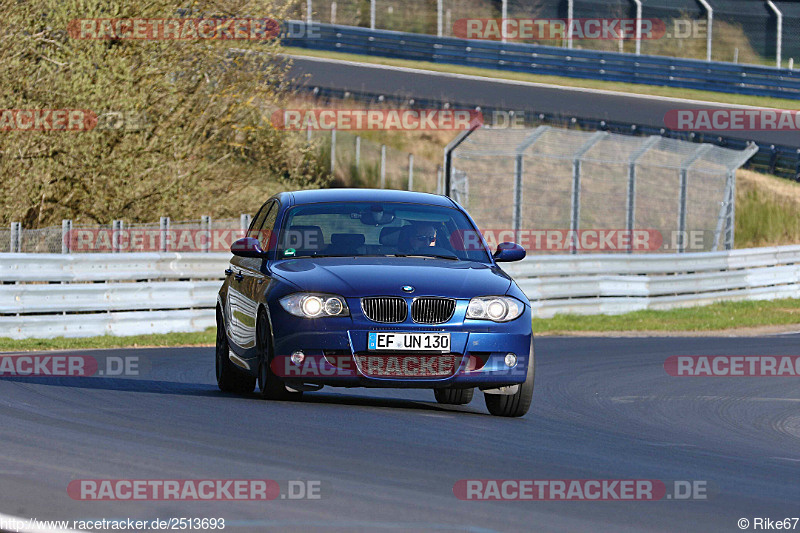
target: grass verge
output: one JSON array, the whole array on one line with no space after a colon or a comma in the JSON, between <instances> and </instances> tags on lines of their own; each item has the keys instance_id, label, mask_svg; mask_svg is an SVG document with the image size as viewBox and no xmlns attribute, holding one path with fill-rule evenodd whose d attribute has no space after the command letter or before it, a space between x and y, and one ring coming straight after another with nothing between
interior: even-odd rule
<instances>
[{"instance_id":1,"label":"grass verge","mask_svg":"<svg viewBox=\"0 0 800 533\"><path fill-rule=\"evenodd\" d=\"M608 90L636 94L671 97L685 99L690 99L720 103L745 105L786 109L800 109L800 100L745 95L650 85L616 82L523 73L491 69L434 63L428 62L314 50L286 46L283 51L286 55L291 55L345 60L373 64L411 68L424 70L486 77L491 78L540 83L571 87Z\"/></svg>"},{"instance_id":2,"label":"grass verge","mask_svg":"<svg viewBox=\"0 0 800 533\"><path fill-rule=\"evenodd\" d=\"M549 319L534 319L533 328L535 334L568 334L574 332L624 332L647 331L674 332L723 331L770 326L784 326L797 324L800 330L800 299L784 299L771 301L722 302L706 306L662 311L647 310L617 315L558 315Z\"/></svg>"},{"instance_id":3,"label":"grass verge","mask_svg":"<svg viewBox=\"0 0 800 533\"><path fill-rule=\"evenodd\" d=\"M211 327L202 332L155 334L131 336L106 336L69 338L61 337L49 339L26 339L18 340L7 338L0 338L0 352L51 350L80 349L102 349L156 347L187 346L209 346L214 345L216 328Z\"/></svg>"}]
</instances>

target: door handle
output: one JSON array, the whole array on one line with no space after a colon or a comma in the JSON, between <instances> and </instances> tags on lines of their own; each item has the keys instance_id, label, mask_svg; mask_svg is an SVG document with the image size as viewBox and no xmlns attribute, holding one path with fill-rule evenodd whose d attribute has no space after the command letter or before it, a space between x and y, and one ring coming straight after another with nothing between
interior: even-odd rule
<instances>
[{"instance_id":1,"label":"door handle","mask_svg":"<svg viewBox=\"0 0 800 533\"><path fill-rule=\"evenodd\" d=\"M228 276L232 274L233 273L232 269L229 268L224 270L225 275Z\"/></svg>"},{"instance_id":2,"label":"door handle","mask_svg":"<svg viewBox=\"0 0 800 533\"><path fill-rule=\"evenodd\" d=\"M234 275L234 279L237 281L242 281L244 277L243 274L239 273L237 273Z\"/></svg>"}]
</instances>

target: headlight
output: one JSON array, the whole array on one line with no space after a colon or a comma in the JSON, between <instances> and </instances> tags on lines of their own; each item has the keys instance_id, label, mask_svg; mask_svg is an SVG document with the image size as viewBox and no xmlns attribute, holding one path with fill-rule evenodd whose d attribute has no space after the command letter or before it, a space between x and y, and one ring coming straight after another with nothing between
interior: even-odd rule
<instances>
[{"instance_id":1,"label":"headlight","mask_svg":"<svg viewBox=\"0 0 800 533\"><path fill-rule=\"evenodd\" d=\"M306 318L315 318L327 316L349 316L349 309L343 297L334 295L319 294L313 293L294 293L280 299L280 304L285 310L293 315Z\"/></svg>"},{"instance_id":2,"label":"headlight","mask_svg":"<svg viewBox=\"0 0 800 533\"><path fill-rule=\"evenodd\" d=\"M496 322L508 322L520 316L524 310L524 305L514 298L503 296L488 296L484 297L476 297L471 299L467 309L466 318L469 319L490 320Z\"/></svg>"}]
</instances>

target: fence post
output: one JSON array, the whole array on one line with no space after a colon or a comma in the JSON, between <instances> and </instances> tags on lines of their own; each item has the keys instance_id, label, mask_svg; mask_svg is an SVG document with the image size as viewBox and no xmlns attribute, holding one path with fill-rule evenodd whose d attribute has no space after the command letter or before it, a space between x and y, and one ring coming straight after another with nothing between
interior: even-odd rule
<instances>
[{"instance_id":1,"label":"fence post","mask_svg":"<svg viewBox=\"0 0 800 533\"><path fill-rule=\"evenodd\" d=\"M684 253L686 246L686 221L687 215L688 171L692 164L700 158L704 154L713 147L709 144L703 144L690 156L682 162L680 170L680 192L679 203L678 234L678 253Z\"/></svg>"},{"instance_id":2,"label":"fence post","mask_svg":"<svg viewBox=\"0 0 800 533\"><path fill-rule=\"evenodd\" d=\"M501 39L503 43L507 42L506 29L507 27L506 20L508 16L508 0L502 0L501 7L501 16L502 20L501 25Z\"/></svg>"},{"instance_id":3,"label":"fence post","mask_svg":"<svg viewBox=\"0 0 800 533\"><path fill-rule=\"evenodd\" d=\"M312 0L306 0L306 10L307 12L306 17L306 21L309 26L312 22ZM306 27L306 31L310 30Z\"/></svg>"},{"instance_id":4,"label":"fence post","mask_svg":"<svg viewBox=\"0 0 800 533\"><path fill-rule=\"evenodd\" d=\"M409 170L408 173L408 190L413 192L413 185L414 163L414 155L409 152L408 159Z\"/></svg>"},{"instance_id":5,"label":"fence post","mask_svg":"<svg viewBox=\"0 0 800 533\"><path fill-rule=\"evenodd\" d=\"M10 253L21 253L21 238L22 230L20 222L12 222L10 226Z\"/></svg>"},{"instance_id":6,"label":"fence post","mask_svg":"<svg viewBox=\"0 0 800 533\"><path fill-rule=\"evenodd\" d=\"M330 24L334 25L336 24L337 6L337 2L335 1L334 0L331 4L330 20Z\"/></svg>"},{"instance_id":7,"label":"fence post","mask_svg":"<svg viewBox=\"0 0 800 533\"><path fill-rule=\"evenodd\" d=\"M360 162L361 144L361 140L360 136L356 136L355 141L355 167L357 171L360 169Z\"/></svg>"},{"instance_id":8,"label":"fence post","mask_svg":"<svg viewBox=\"0 0 800 533\"><path fill-rule=\"evenodd\" d=\"M732 169L729 173L728 178L730 185L728 218L725 236L725 250L732 250L734 246L735 228L735 209L736 171Z\"/></svg>"},{"instance_id":9,"label":"fence post","mask_svg":"<svg viewBox=\"0 0 800 533\"><path fill-rule=\"evenodd\" d=\"M635 42L635 54L640 56L641 48L641 31L642 5L641 0L633 0L636 6L636 19Z\"/></svg>"},{"instance_id":10,"label":"fence post","mask_svg":"<svg viewBox=\"0 0 800 533\"><path fill-rule=\"evenodd\" d=\"M170 217L166 217L162 216L159 220L160 238L160 252L167 252L169 248L169 239Z\"/></svg>"},{"instance_id":11,"label":"fence post","mask_svg":"<svg viewBox=\"0 0 800 533\"><path fill-rule=\"evenodd\" d=\"M210 252L211 246L211 232L212 222L211 217L207 215L203 215L201 218L201 230L206 236L205 242L201 243L200 251L205 252Z\"/></svg>"},{"instance_id":12,"label":"fence post","mask_svg":"<svg viewBox=\"0 0 800 533\"><path fill-rule=\"evenodd\" d=\"M580 207L581 197L580 193L581 183L581 161L583 156L588 152L591 147L601 139L610 134L605 131L597 131L573 154L573 176L571 205L570 228L574 239L578 239L577 234L580 224ZM573 240L570 246L570 253L577 254L578 250L574 244L576 240Z\"/></svg>"},{"instance_id":13,"label":"fence post","mask_svg":"<svg viewBox=\"0 0 800 533\"><path fill-rule=\"evenodd\" d=\"M567 48L572 49L573 45L572 37L571 22L573 18L574 4L574 0L568 0L567 31L567 38L566 40L567 44Z\"/></svg>"},{"instance_id":14,"label":"fence post","mask_svg":"<svg viewBox=\"0 0 800 533\"><path fill-rule=\"evenodd\" d=\"M121 242L120 242L122 235L121 235L124 230L124 224L123 220L116 219L112 221L112 253L119 253L121 250Z\"/></svg>"},{"instance_id":15,"label":"fence post","mask_svg":"<svg viewBox=\"0 0 800 533\"><path fill-rule=\"evenodd\" d=\"M376 17L376 0L370 0L370 29L373 30L375 29Z\"/></svg>"},{"instance_id":16,"label":"fence post","mask_svg":"<svg viewBox=\"0 0 800 533\"><path fill-rule=\"evenodd\" d=\"M240 223L241 237L246 236L246 233L249 228L251 221L251 215L247 214L240 214Z\"/></svg>"},{"instance_id":17,"label":"fence post","mask_svg":"<svg viewBox=\"0 0 800 533\"><path fill-rule=\"evenodd\" d=\"M636 180L636 166L638 159L644 155L649 149L659 141L660 136L652 136L645 141L629 156L628 179L627 195L626 204L626 229L628 236L628 253L632 253L633 249L633 232L635 221Z\"/></svg>"},{"instance_id":18,"label":"fence post","mask_svg":"<svg viewBox=\"0 0 800 533\"><path fill-rule=\"evenodd\" d=\"M381 145L380 170L380 188L385 190L386 186L386 177L385 173L386 161L386 145Z\"/></svg>"},{"instance_id":19,"label":"fence post","mask_svg":"<svg viewBox=\"0 0 800 533\"><path fill-rule=\"evenodd\" d=\"M436 193L439 194L443 194L443 171L441 165L437 165L437 186Z\"/></svg>"},{"instance_id":20,"label":"fence post","mask_svg":"<svg viewBox=\"0 0 800 533\"><path fill-rule=\"evenodd\" d=\"M773 0L767 0L767 4L776 16L776 24L777 28L776 37L776 65L779 69L781 67L782 45L782 27L783 17L782 13L772 1Z\"/></svg>"},{"instance_id":21,"label":"fence post","mask_svg":"<svg viewBox=\"0 0 800 533\"><path fill-rule=\"evenodd\" d=\"M72 235L71 233L72 227L72 220L68 219L62 219L62 233L61 254L69 254L71 251L71 244L70 240Z\"/></svg>"},{"instance_id":22,"label":"fence post","mask_svg":"<svg viewBox=\"0 0 800 533\"><path fill-rule=\"evenodd\" d=\"M336 157L336 130L335 128L331 130L331 151L330 168L330 172L332 176L334 174Z\"/></svg>"},{"instance_id":23,"label":"fence post","mask_svg":"<svg viewBox=\"0 0 800 533\"><path fill-rule=\"evenodd\" d=\"M712 41L713 19L713 9L709 3L705 0L698 0L703 6L707 13L707 61L711 61L712 49Z\"/></svg>"},{"instance_id":24,"label":"fence post","mask_svg":"<svg viewBox=\"0 0 800 533\"><path fill-rule=\"evenodd\" d=\"M437 36L442 38L443 32L443 0L437 0Z\"/></svg>"}]
</instances>

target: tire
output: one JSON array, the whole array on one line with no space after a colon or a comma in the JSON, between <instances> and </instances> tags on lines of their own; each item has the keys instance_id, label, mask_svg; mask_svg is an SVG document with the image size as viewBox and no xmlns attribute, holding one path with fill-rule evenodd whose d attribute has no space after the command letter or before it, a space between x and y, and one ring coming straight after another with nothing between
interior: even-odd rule
<instances>
[{"instance_id":1,"label":"tire","mask_svg":"<svg viewBox=\"0 0 800 533\"><path fill-rule=\"evenodd\" d=\"M446 405L466 405L472 401L474 394L474 388L459 389L451 388L438 388L434 390L434 395L438 403Z\"/></svg>"},{"instance_id":2,"label":"tire","mask_svg":"<svg viewBox=\"0 0 800 533\"><path fill-rule=\"evenodd\" d=\"M530 354L525 382L519 385L518 391L512 395L507 395L485 394L485 403L487 408L492 415L506 417L520 417L526 414L530 407L532 399L534 387L535 366L533 344L533 340L531 343Z\"/></svg>"},{"instance_id":3,"label":"tire","mask_svg":"<svg viewBox=\"0 0 800 533\"><path fill-rule=\"evenodd\" d=\"M253 392L256 383L256 379L247 375L236 367L229 359L229 347L225 331L224 323L222 319L221 312L217 309L217 315L216 350L215 354L216 364L216 378L219 389L224 392L231 392L243 394L247 394Z\"/></svg>"},{"instance_id":4,"label":"tire","mask_svg":"<svg viewBox=\"0 0 800 533\"><path fill-rule=\"evenodd\" d=\"M272 360L272 347L268 320L264 312L259 312L257 320L256 334L259 357L258 379L259 395L262 399L269 400L299 400L303 395L302 391L296 392L291 392L286 390L284 382L272 372L270 364Z\"/></svg>"}]
</instances>

